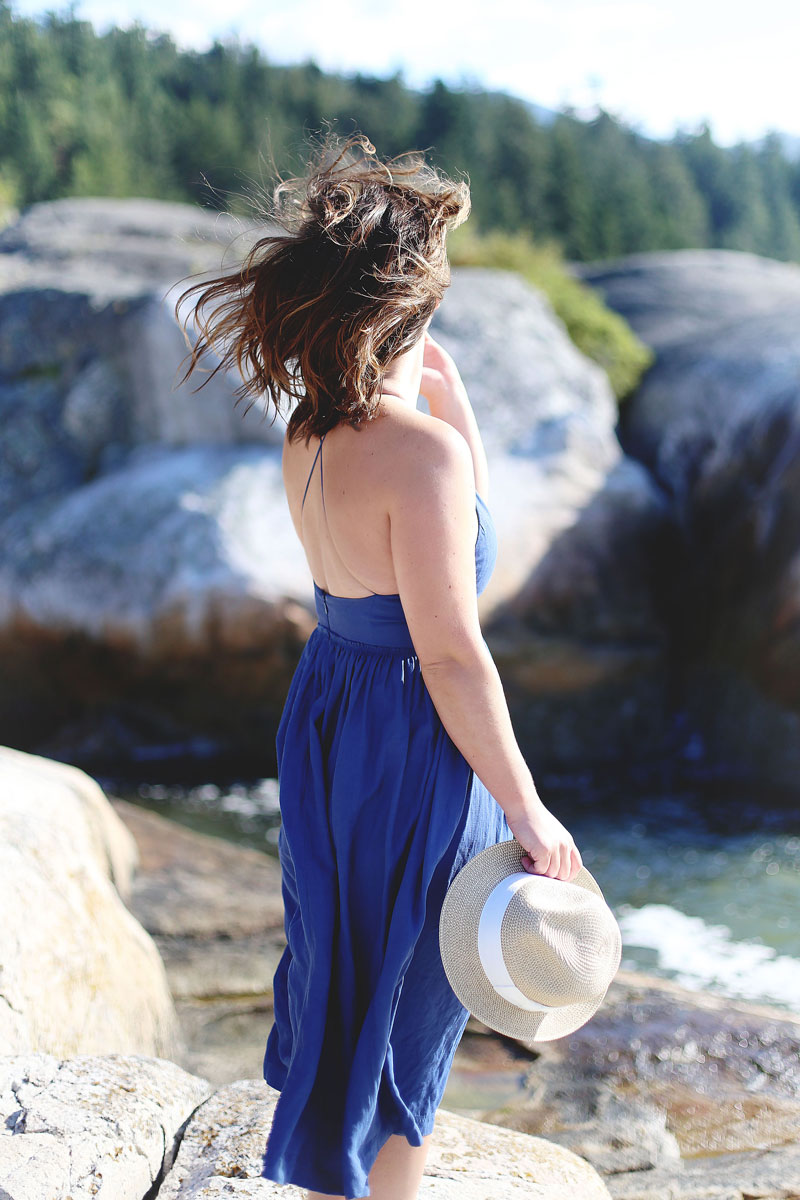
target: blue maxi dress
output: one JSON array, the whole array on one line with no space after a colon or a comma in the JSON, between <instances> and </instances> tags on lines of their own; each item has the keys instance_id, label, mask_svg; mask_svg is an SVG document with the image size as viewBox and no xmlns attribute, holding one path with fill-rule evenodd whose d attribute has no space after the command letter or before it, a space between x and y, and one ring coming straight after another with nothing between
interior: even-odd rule
<instances>
[{"instance_id":1,"label":"blue maxi dress","mask_svg":"<svg viewBox=\"0 0 800 1200\"><path fill-rule=\"evenodd\" d=\"M502 809L474 773L445 730L424 683L399 595L375 593L358 599L333 596L314 584L317 623L305 646L292 679L276 737L282 823L278 840L287 943L274 975L274 1022L268 1036L262 1074L268 1084L279 1091L260 1177L354 1200L370 1194L367 1177L382 1146L392 1134L404 1135L413 1147L432 1131L456 1049L470 1015L448 984L439 952L438 923L445 892L462 865L486 847L513 837ZM489 509L476 492L479 527L475 548L477 592L484 590L495 564L498 542ZM306 492L322 447L323 435L306 486Z\"/></svg>"}]
</instances>

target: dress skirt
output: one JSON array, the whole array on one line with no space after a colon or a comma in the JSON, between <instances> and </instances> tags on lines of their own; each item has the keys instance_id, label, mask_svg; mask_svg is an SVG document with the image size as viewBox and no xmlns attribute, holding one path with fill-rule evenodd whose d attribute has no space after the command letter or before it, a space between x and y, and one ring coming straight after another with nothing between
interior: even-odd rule
<instances>
[{"instance_id":1,"label":"dress skirt","mask_svg":"<svg viewBox=\"0 0 800 1200\"><path fill-rule=\"evenodd\" d=\"M282 822L278 841L287 943L274 975L274 1023L269 1032L263 1066L264 1080L279 1092L263 1162L262 1177L352 1199L369 1195L367 1177L381 1147L392 1134L402 1135L415 1147L432 1131L455 1052L469 1015L448 983L439 953L438 922L447 887L465 862L488 846L513 837L502 809L476 776L447 733L427 691L398 596L336 597L315 588L318 620L295 671L276 737Z\"/></svg>"}]
</instances>

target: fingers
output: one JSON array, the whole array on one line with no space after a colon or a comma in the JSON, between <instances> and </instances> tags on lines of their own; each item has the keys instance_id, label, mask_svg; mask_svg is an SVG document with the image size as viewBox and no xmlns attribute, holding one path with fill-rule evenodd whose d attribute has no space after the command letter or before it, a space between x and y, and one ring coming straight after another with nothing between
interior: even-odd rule
<instances>
[{"instance_id":1,"label":"fingers","mask_svg":"<svg viewBox=\"0 0 800 1200\"><path fill-rule=\"evenodd\" d=\"M583 865L579 851L574 843L556 846L550 851L537 854L535 858L529 853L523 855L521 862L523 869L536 874L571 882L575 877Z\"/></svg>"},{"instance_id":2,"label":"fingers","mask_svg":"<svg viewBox=\"0 0 800 1200\"><path fill-rule=\"evenodd\" d=\"M582 859L577 847L573 847L571 854L570 882L572 881L583 866Z\"/></svg>"}]
</instances>

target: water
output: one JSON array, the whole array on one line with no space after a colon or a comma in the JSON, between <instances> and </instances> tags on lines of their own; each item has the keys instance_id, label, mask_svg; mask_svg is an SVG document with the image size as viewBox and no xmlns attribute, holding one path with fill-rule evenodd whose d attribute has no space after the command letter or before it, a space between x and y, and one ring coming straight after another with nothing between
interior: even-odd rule
<instances>
[{"instance_id":1,"label":"water","mask_svg":"<svg viewBox=\"0 0 800 1200\"><path fill-rule=\"evenodd\" d=\"M647 795L621 800L617 795L578 788L545 796L546 802L573 834L586 867L594 874L619 922L623 937L623 968L643 971L724 996L777 1005L795 1013L800 1010L800 817L794 804L769 803L740 794L698 790L668 797ZM277 781L266 779L225 785L210 783L192 787L147 783L124 788L103 780L106 789L200 831L276 854L280 817Z\"/></svg>"},{"instance_id":2,"label":"water","mask_svg":"<svg viewBox=\"0 0 800 1200\"><path fill-rule=\"evenodd\" d=\"M623 940L623 967L670 978L687 987L712 991L722 995L778 1005L798 1013L800 1006L800 838L791 829L729 833L664 824L657 814L650 822L637 820L618 828L603 827L596 821L572 828L587 867L596 876L620 924Z\"/></svg>"}]
</instances>

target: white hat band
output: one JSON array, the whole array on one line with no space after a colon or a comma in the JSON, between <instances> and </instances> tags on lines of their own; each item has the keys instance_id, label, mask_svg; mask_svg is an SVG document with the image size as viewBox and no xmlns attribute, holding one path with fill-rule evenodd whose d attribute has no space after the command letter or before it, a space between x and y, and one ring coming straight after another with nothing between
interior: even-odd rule
<instances>
[{"instance_id":1,"label":"white hat band","mask_svg":"<svg viewBox=\"0 0 800 1200\"><path fill-rule=\"evenodd\" d=\"M500 936L503 917L515 892L532 874L524 871L505 876L490 892L482 908L478 929L478 950L481 963L488 979L495 991L502 997L518 1007L533 1011L551 1011L553 1007L530 999L515 985L509 973L503 956Z\"/></svg>"}]
</instances>

